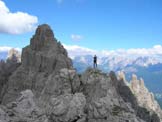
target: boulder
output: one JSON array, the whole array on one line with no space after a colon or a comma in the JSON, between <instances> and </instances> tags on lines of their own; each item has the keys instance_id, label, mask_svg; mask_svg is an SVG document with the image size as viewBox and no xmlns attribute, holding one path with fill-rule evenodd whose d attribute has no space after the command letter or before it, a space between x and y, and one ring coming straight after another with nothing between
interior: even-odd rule
<instances>
[{"instance_id":1,"label":"boulder","mask_svg":"<svg viewBox=\"0 0 162 122\"><path fill-rule=\"evenodd\" d=\"M25 90L20 93L20 97L15 100L17 101L14 101L10 103L9 103L5 106L1 106L0 109L0 121L5 122L45 122L46 119L47 121L47 117L40 109L36 104L35 100L34 99L34 95L31 90Z\"/></svg>"},{"instance_id":2,"label":"boulder","mask_svg":"<svg viewBox=\"0 0 162 122\"><path fill-rule=\"evenodd\" d=\"M49 120L55 122L72 122L77 121L77 122L85 120L86 116L84 112L84 109L86 104L86 100L85 96L81 93L77 93L73 95L71 94L67 94L59 96L55 98L51 98L51 101L50 102L48 111L50 118Z\"/></svg>"}]
</instances>

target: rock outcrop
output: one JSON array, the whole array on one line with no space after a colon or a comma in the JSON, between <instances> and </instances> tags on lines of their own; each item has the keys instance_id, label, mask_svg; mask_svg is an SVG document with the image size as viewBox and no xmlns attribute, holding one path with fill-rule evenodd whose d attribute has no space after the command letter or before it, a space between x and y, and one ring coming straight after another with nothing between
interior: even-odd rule
<instances>
[{"instance_id":1,"label":"rock outcrop","mask_svg":"<svg viewBox=\"0 0 162 122\"><path fill-rule=\"evenodd\" d=\"M130 82L130 86L131 90L137 99L138 103L138 105L153 111L156 112L161 119L162 121L162 112L159 105L155 99L154 95L152 94L154 93L149 92L147 88L146 88L144 84L144 80L142 78L139 80L138 80L136 75L134 73L132 76L132 80Z\"/></svg>"},{"instance_id":2,"label":"rock outcrop","mask_svg":"<svg viewBox=\"0 0 162 122\"><path fill-rule=\"evenodd\" d=\"M137 116L134 109L131 106L131 104L125 102L116 90L114 84L109 75L104 74L100 71L92 70L94 69L89 69L81 76L76 77L77 74L71 70L62 69L57 76L59 84L58 88L55 87L53 93L56 89L56 91L61 90L58 95L57 93L52 95L46 96L42 94L42 96L38 98L34 97L34 95L31 90L26 90L21 92L19 96L21 96L14 102L9 103L5 106L0 106L1 110L2 120L6 120L3 122L16 121L43 122L102 122L110 122L108 121L117 122L124 122L128 121L133 122L145 122ZM79 78L80 84L80 88L75 89L72 94L72 88L69 84L69 78L71 78L71 81L76 80ZM72 81L72 86L78 86L74 85ZM58 82L54 80L53 83ZM50 84L51 86L56 86L51 84ZM43 90L47 92L46 89Z\"/></svg>"},{"instance_id":3,"label":"rock outcrop","mask_svg":"<svg viewBox=\"0 0 162 122\"><path fill-rule=\"evenodd\" d=\"M38 26L38 27L35 34L32 38L30 42L30 45L22 49L22 58L21 65L14 73L10 78L8 84L8 88L3 91L6 92L4 96L1 96L2 102L5 104L12 101L16 99L16 98L20 92L26 89L30 89L34 91L37 95L39 97L48 80L48 76L52 74L57 74L61 68L72 68L72 63L70 58L68 58L67 52L61 44L61 43L56 40L53 33L51 29L48 25L44 24L45 25Z\"/></svg>"},{"instance_id":4,"label":"rock outcrop","mask_svg":"<svg viewBox=\"0 0 162 122\"><path fill-rule=\"evenodd\" d=\"M68 58L67 53L67 52L61 44L61 43L56 40L53 33L51 29L48 25L42 25L38 27L34 36L33 37L30 42L30 45L24 48L22 52L22 66L27 70L33 70L37 72L45 72L49 73L56 72L63 68L68 68L72 67L72 63L70 58Z\"/></svg>"},{"instance_id":5,"label":"rock outcrop","mask_svg":"<svg viewBox=\"0 0 162 122\"><path fill-rule=\"evenodd\" d=\"M34 95L31 90L25 90L20 93L20 97L16 99L16 101L9 103L5 106L1 106L0 109L0 122L2 121L3 122L45 122L46 118L47 120L46 114L45 116L40 108L39 110L39 108L36 104L35 100L34 99Z\"/></svg>"},{"instance_id":6,"label":"rock outcrop","mask_svg":"<svg viewBox=\"0 0 162 122\"><path fill-rule=\"evenodd\" d=\"M17 61L17 62L21 62L21 55L19 51L13 48L10 50L9 51L7 56L7 60L13 60L13 59Z\"/></svg>"},{"instance_id":7,"label":"rock outcrop","mask_svg":"<svg viewBox=\"0 0 162 122\"><path fill-rule=\"evenodd\" d=\"M9 52L9 54L6 61L2 60L0 62L0 95L1 96L5 95L4 94L4 89L6 89L7 85L6 85L8 82L9 78L20 65L20 56L18 51L14 49L11 49ZM1 97L0 98L0 104L2 100Z\"/></svg>"},{"instance_id":8,"label":"rock outcrop","mask_svg":"<svg viewBox=\"0 0 162 122\"><path fill-rule=\"evenodd\" d=\"M86 117L84 113L84 108L86 104L86 100L84 95L82 93L70 94L63 95L56 97L51 97L50 101L46 104L48 104L46 108L42 108L38 106L37 102L40 102L36 100L35 101L34 95L31 90L25 90L20 93L20 97L14 102L12 102L8 104L5 106L0 106L0 122L25 122L68 122L72 122L76 120L81 121L79 122L85 121Z\"/></svg>"},{"instance_id":9,"label":"rock outcrop","mask_svg":"<svg viewBox=\"0 0 162 122\"><path fill-rule=\"evenodd\" d=\"M102 73L101 71L92 69L88 69L82 76L81 78L83 89L81 90L84 94L86 96L87 100L86 108L85 109L87 114L87 118L88 122L125 122L129 121L131 122L135 121L139 122L143 122L143 120L139 118L136 114L136 111L134 110L129 102L125 102L117 90L117 86L118 84L116 76L111 73L109 74Z\"/></svg>"},{"instance_id":10,"label":"rock outcrop","mask_svg":"<svg viewBox=\"0 0 162 122\"><path fill-rule=\"evenodd\" d=\"M7 87L3 88L3 94L1 94L2 105L0 107L0 122L69 122L160 122L157 112L145 107L141 106L136 95L134 95L135 92L128 85L125 80L124 73L121 73L118 80L114 72L107 74L99 70L90 68L86 70L83 74L77 74L76 70L72 66L71 60L68 56L66 51L61 44L56 40L52 31L48 25L40 25L37 29L28 46L23 49L22 54L21 64L18 68L9 78L7 85Z\"/></svg>"},{"instance_id":11,"label":"rock outcrop","mask_svg":"<svg viewBox=\"0 0 162 122\"><path fill-rule=\"evenodd\" d=\"M69 94L61 95L55 98L53 98L51 99L48 111L48 113L50 116L49 121L56 122L62 122L60 121L67 122L72 122L77 121L81 122L82 120L82 122L86 120L86 114L84 113L84 109L86 105L86 100L85 96L81 93L76 93L74 94Z\"/></svg>"},{"instance_id":12,"label":"rock outcrop","mask_svg":"<svg viewBox=\"0 0 162 122\"><path fill-rule=\"evenodd\" d=\"M149 91L146 87L144 83L144 81L141 77L139 81L137 77L134 73L132 76L132 80L129 82L125 79L125 75L122 71L118 73L118 78L119 80L123 80L125 84L126 85L130 88L131 92L133 95L133 97L137 100L132 100L130 101L135 101L137 102L133 105L137 104L136 105L136 108L138 108L139 112L136 112L142 117L146 118L148 117L143 117L145 116L141 114L145 112L149 112L154 118L156 112L156 114L162 122L162 113L161 109L154 96L153 93L149 92ZM126 92L123 94L126 95ZM127 97L125 98L129 98L131 97ZM138 104L139 107L137 107ZM125 90L120 90L123 91ZM121 84L120 86L122 86ZM139 108L140 107L142 108Z\"/></svg>"}]
</instances>

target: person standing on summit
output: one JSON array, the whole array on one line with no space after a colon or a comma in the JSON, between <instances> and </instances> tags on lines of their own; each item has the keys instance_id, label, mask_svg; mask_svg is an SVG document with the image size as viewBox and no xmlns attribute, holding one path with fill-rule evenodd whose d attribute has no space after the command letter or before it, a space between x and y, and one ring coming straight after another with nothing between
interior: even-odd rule
<instances>
[{"instance_id":1,"label":"person standing on summit","mask_svg":"<svg viewBox=\"0 0 162 122\"><path fill-rule=\"evenodd\" d=\"M95 54L94 59L94 68L97 68L97 56Z\"/></svg>"}]
</instances>

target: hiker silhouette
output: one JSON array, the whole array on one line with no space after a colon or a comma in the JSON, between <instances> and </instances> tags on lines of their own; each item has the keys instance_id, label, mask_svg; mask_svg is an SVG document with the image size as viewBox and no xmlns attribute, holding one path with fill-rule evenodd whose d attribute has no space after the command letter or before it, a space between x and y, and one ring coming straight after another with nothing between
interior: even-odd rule
<instances>
[{"instance_id":1,"label":"hiker silhouette","mask_svg":"<svg viewBox=\"0 0 162 122\"><path fill-rule=\"evenodd\" d=\"M94 59L94 68L97 68L97 56L95 54Z\"/></svg>"}]
</instances>

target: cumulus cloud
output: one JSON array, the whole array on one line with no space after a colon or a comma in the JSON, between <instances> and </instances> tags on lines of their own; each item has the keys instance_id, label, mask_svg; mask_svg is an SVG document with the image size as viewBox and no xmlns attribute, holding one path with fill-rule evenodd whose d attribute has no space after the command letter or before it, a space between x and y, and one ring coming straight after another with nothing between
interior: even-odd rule
<instances>
[{"instance_id":1,"label":"cumulus cloud","mask_svg":"<svg viewBox=\"0 0 162 122\"><path fill-rule=\"evenodd\" d=\"M90 55L95 55L95 54L101 57L113 56L126 57L132 57L145 56L149 56L162 55L162 46L160 45L156 45L151 48L139 48L125 49L109 50L102 50L100 51L94 50L87 48L75 45L65 45L64 43L64 46L67 50L69 54L69 56L73 58L77 56Z\"/></svg>"},{"instance_id":2,"label":"cumulus cloud","mask_svg":"<svg viewBox=\"0 0 162 122\"><path fill-rule=\"evenodd\" d=\"M13 48L13 47L5 46L0 46L0 52L7 52ZM21 52L21 48L14 48L15 49Z\"/></svg>"},{"instance_id":3,"label":"cumulus cloud","mask_svg":"<svg viewBox=\"0 0 162 122\"><path fill-rule=\"evenodd\" d=\"M156 45L152 48L157 49L158 49L162 48L162 46L160 45Z\"/></svg>"},{"instance_id":4,"label":"cumulus cloud","mask_svg":"<svg viewBox=\"0 0 162 122\"><path fill-rule=\"evenodd\" d=\"M83 39L83 36L75 34L71 34L71 39L74 41L79 41Z\"/></svg>"},{"instance_id":5,"label":"cumulus cloud","mask_svg":"<svg viewBox=\"0 0 162 122\"><path fill-rule=\"evenodd\" d=\"M75 45L69 45L63 44L64 48L67 50L70 57L73 58L77 56L82 55L82 56L85 55L92 55L96 53L97 53L97 51L87 48Z\"/></svg>"},{"instance_id":6,"label":"cumulus cloud","mask_svg":"<svg viewBox=\"0 0 162 122\"><path fill-rule=\"evenodd\" d=\"M12 48L10 47L2 46L4 47L0 47L0 52L6 52L10 50Z\"/></svg>"},{"instance_id":7,"label":"cumulus cloud","mask_svg":"<svg viewBox=\"0 0 162 122\"><path fill-rule=\"evenodd\" d=\"M20 34L32 31L35 29L35 26L38 22L38 18L35 16L30 15L27 13L22 12L18 12L12 13L2 0L0 0L0 19L1 17L0 22L0 33L16 34Z\"/></svg>"}]
</instances>

